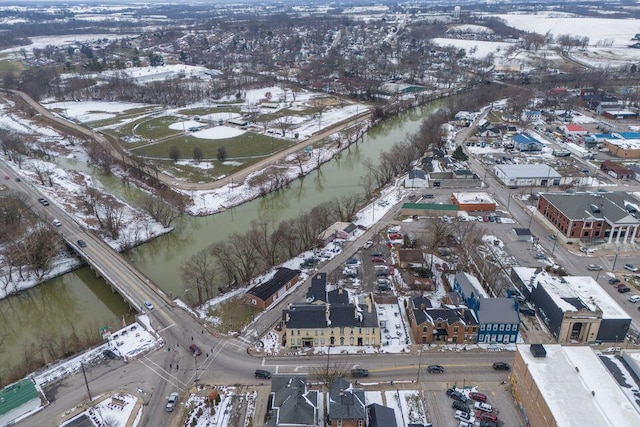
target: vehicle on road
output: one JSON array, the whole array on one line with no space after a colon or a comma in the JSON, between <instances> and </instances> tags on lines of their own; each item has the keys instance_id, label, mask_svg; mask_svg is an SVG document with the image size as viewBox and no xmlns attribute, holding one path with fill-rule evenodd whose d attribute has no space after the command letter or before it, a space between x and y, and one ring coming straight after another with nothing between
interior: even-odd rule
<instances>
[{"instance_id":1,"label":"vehicle on road","mask_svg":"<svg viewBox=\"0 0 640 427\"><path fill-rule=\"evenodd\" d=\"M524 306L522 306L517 310L521 313L530 316L535 316L536 313L535 310L530 307Z\"/></svg>"},{"instance_id":2,"label":"vehicle on road","mask_svg":"<svg viewBox=\"0 0 640 427\"><path fill-rule=\"evenodd\" d=\"M16 182L21 182L21 178L17 177L15 179Z\"/></svg>"},{"instance_id":3,"label":"vehicle on road","mask_svg":"<svg viewBox=\"0 0 640 427\"><path fill-rule=\"evenodd\" d=\"M362 378L367 377L369 376L369 372L367 369L361 368L355 368L351 370L351 376L355 378Z\"/></svg>"},{"instance_id":4,"label":"vehicle on road","mask_svg":"<svg viewBox=\"0 0 640 427\"><path fill-rule=\"evenodd\" d=\"M367 240L363 246L364 249L368 249L372 246L374 242L370 240L368 240L368 242Z\"/></svg>"},{"instance_id":5,"label":"vehicle on road","mask_svg":"<svg viewBox=\"0 0 640 427\"><path fill-rule=\"evenodd\" d=\"M598 264L588 264L587 269L590 271L601 271L603 267Z\"/></svg>"},{"instance_id":6,"label":"vehicle on road","mask_svg":"<svg viewBox=\"0 0 640 427\"><path fill-rule=\"evenodd\" d=\"M640 301L640 295L634 295L628 298L628 300L629 302L634 303L638 303L636 302Z\"/></svg>"},{"instance_id":7,"label":"vehicle on road","mask_svg":"<svg viewBox=\"0 0 640 427\"><path fill-rule=\"evenodd\" d=\"M619 288L616 290L620 293L626 293L631 291L630 287L624 286Z\"/></svg>"},{"instance_id":8,"label":"vehicle on road","mask_svg":"<svg viewBox=\"0 0 640 427\"><path fill-rule=\"evenodd\" d=\"M261 369L254 371L254 375L256 378L263 379L270 379L272 376L271 372L270 372L266 370L259 370Z\"/></svg>"},{"instance_id":9,"label":"vehicle on road","mask_svg":"<svg viewBox=\"0 0 640 427\"><path fill-rule=\"evenodd\" d=\"M46 199L42 198L40 198L38 199L39 203L40 203L44 206L48 206L49 204L49 203Z\"/></svg>"},{"instance_id":10,"label":"vehicle on road","mask_svg":"<svg viewBox=\"0 0 640 427\"><path fill-rule=\"evenodd\" d=\"M498 370L506 370L506 371L510 370L510 365L504 362L494 362L493 365L493 369Z\"/></svg>"},{"instance_id":11,"label":"vehicle on road","mask_svg":"<svg viewBox=\"0 0 640 427\"><path fill-rule=\"evenodd\" d=\"M623 267L627 270L632 272L636 272L640 269L632 264L628 263L626 265L625 263Z\"/></svg>"},{"instance_id":12,"label":"vehicle on road","mask_svg":"<svg viewBox=\"0 0 640 427\"><path fill-rule=\"evenodd\" d=\"M582 246L579 248L580 252L587 254L591 254L595 252L595 250L591 248L587 248L587 247Z\"/></svg>"},{"instance_id":13,"label":"vehicle on road","mask_svg":"<svg viewBox=\"0 0 640 427\"><path fill-rule=\"evenodd\" d=\"M153 310L154 308L153 304L149 301L144 301L143 303L145 307L149 310Z\"/></svg>"},{"instance_id":14,"label":"vehicle on road","mask_svg":"<svg viewBox=\"0 0 640 427\"><path fill-rule=\"evenodd\" d=\"M77 240L77 243L80 248L86 248L87 246L86 242L84 240L80 239L81 240Z\"/></svg>"},{"instance_id":15,"label":"vehicle on road","mask_svg":"<svg viewBox=\"0 0 640 427\"><path fill-rule=\"evenodd\" d=\"M196 356L198 356L202 354L202 352L200 348L195 344L193 344L189 346L190 351Z\"/></svg>"},{"instance_id":16,"label":"vehicle on road","mask_svg":"<svg viewBox=\"0 0 640 427\"><path fill-rule=\"evenodd\" d=\"M10 180L10 177L9 176L5 176L4 179L6 180Z\"/></svg>"},{"instance_id":17,"label":"vehicle on road","mask_svg":"<svg viewBox=\"0 0 640 427\"><path fill-rule=\"evenodd\" d=\"M59 227L63 225L62 224L58 219L54 219L53 222L52 222L55 227Z\"/></svg>"},{"instance_id":18,"label":"vehicle on road","mask_svg":"<svg viewBox=\"0 0 640 427\"><path fill-rule=\"evenodd\" d=\"M179 396L178 392L172 392L169 397L165 408L167 412L173 412L174 409L178 402Z\"/></svg>"},{"instance_id":19,"label":"vehicle on road","mask_svg":"<svg viewBox=\"0 0 640 427\"><path fill-rule=\"evenodd\" d=\"M546 255L545 255L541 253L538 253L533 257L538 260L543 260L547 259Z\"/></svg>"},{"instance_id":20,"label":"vehicle on road","mask_svg":"<svg viewBox=\"0 0 640 427\"><path fill-rule=\"evenodd\" d=\"M431 373L444 373L445 371L444 367L440 365L429 365L427 368L428 372Z\"/></svg>"}]
</instances>

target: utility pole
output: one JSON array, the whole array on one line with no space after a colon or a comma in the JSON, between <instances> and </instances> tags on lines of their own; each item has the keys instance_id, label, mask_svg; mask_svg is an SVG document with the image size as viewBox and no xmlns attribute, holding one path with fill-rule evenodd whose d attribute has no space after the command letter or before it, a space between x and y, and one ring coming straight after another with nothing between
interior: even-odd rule
<instances>
[{"instance_id":1,"label":"utility pole","mask_svg":"<svg viewBox=\"0 0 640 427\"><path fill-rule=\"evenodd\" d=\"M619 253L619 246L617 246L613 263L611 270L612 273L614 273L615 267Z\"/></svg>"},{"instance_id":2,"label":"utility pole","mask_svg":"<svg viewBox=\"0 0 640 427\"><path fill-rule=\"evenodd\" d=\"M92 399L92 398L88 383L84 366L84 365L81 361L81 367L84 379L88 394L89 400L90 402Z\"/></svg>"},{"instance_id":3,"label":"utility pole","mask_svg":"<svg viewBox=\"0 0 640 427\"><path fill-rule=\"evenodd\" d=\"M417 376L416 384L418 384L420 379L421 362L422 356L422 352L423 348L421 343L420 347L419 360Z\"/></svg>"}]
</instances>

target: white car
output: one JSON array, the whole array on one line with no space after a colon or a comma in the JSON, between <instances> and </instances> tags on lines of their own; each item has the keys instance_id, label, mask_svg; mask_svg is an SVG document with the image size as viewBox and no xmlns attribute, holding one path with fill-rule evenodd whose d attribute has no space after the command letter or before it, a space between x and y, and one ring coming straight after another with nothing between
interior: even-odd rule
<instances>
[{"instance_id":1,"label":"white car","mask_svg":"<svg viewBox=\"0 0 640 427\"><path fill-rule=\"evenodd\" d=\"M369 240L368 241L367 240L363 246L364 249L368 249L373 245L373 241Z\"/></svg>"},{"instance_id":2,"label":"white car","mask_svg":"<svg viewBox=\"0 0 640 427\"><path fill-rule=\"evenodd\" d=\"M154 307L152 303L148 301L144 301L144 303L143 303L145 307L149 310L153 310L154 308Z\"/></svg>"},{"instance_id":3,"label":"white car","mask_svg":"<svg viewBox=\"0 0 640 427\"><path fill-rule=\"evenodd\" d=\"M639 269L632 264L624 264L624 268L632 272L637 272Z\"/></svg>"},{"instance_id":4,"label":"white car","mask_svg":"<svg viewBox=\"0 0 640 427\"><path fill-rule=\"evenodd\" d=\"M168 399L166 406L166 411L168 412L172 412L177 404L178 403L179 395L177 392L172 392L174 393L171 393Z\"/></svg>"},{"instance_id":5,"label":"white car","mask_svg":"<svg viewBox=\"0 0 640 427\"><path fill-rule=\"evenodd\" d=\"M590 248L585 247L581 247L579 248L580 252L582 252L586 254L591 254L595 252L595 250Z\"/></svg>"},{"instance_id":6,"label":"white car","mask_svg":"<svg viewBox=\"0 0 640 427\"><path fill-rule=\"evenodd\" d=\"M601 271L603 267L598 264L588 264L587 269L590 271Z\"/></svg>"},{"instance_id":7,"label":"white car","mask_svg":"<svg viewBox=\"0 0 640 427\"><path fill-rule=\"evenodd\" d=\"M629 302L634 303L638 303L636 302L640 301L640 295L634 295L628 298L628 300Z\"/></svg>"}]
</instances>

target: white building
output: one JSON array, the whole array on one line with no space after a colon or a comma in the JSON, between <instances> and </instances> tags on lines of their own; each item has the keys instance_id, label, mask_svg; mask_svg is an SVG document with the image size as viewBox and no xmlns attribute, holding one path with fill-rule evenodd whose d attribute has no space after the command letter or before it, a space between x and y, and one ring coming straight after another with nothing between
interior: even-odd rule
<instances>
[{"instance_id":1,"label":"white building","mask_svg":"<svg viewBox=\"0 0 640 427\"><path fill-rule=\"evenodd\" d=\"M543 164L527 164L505 165L502 164L494 166L495 176L508 186L552 186L564 184L562 176L557 171L551 167Z\"/></svg>"},{"instance_id":2,"label":"white building","mask_svg":"<svg viewBox=\"0 0 640 427\"><path fill-rule=\"evenodd\" d=\"M581 427L585 426L618 427L636 427L640 425L640 415L639 408L630 394L626 394L602 361L589 346L534 345L520 344L517 349L511 380L515 397L522 406L525 417L531 427Z\"/></svg>"},{"instance_id":3,"label":"white building","mask_svg":"<svg viewBox=\"0 0 640 427\"><path fill-rule=\"evenodd\" d=\"M428 187L428 180L425 173L420 170L411 170L407 175L405 179L405 188L424 188Z\"/></svg>"}]
</instances>

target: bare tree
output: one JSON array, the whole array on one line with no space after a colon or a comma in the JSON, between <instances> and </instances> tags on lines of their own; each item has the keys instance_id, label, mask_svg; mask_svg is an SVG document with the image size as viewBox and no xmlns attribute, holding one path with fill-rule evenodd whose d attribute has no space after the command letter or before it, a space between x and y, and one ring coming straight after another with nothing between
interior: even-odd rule
<instances>
[{"instance_id":1,"label":"bare tree","mask_svg":"<svg viewBox=\"0 0 640 427\"><path fill-rule=\"evenodd\" d=\"M279 128L281 132L283 137L286 136L286 132L291 128L292 124L292 120L291 116L284 116L277 119L276 122L277 127Z\"/></svg>"},{"instance_id":2,"label":"bare tree","mask_svg":"<svg viewBox=\"0 0 640 427\"><path fill-rule=\"evenodd\" d=\"M203 152L200 146L195 146L193 150L193 158L197 164L199 164L203 158Z\"/></svg>"},{"instance_id":3,"label":"bare tree","mask_svg":"<svg viewBox=\"0 0 640 427\"><path fill-rule=\"evenodd\" d=\"M177 162L180 158L180 154L179 149L175 146L171 146L169 149L169 157L175 162Z\"/></svg>"},{"instance_id":4,"label":"bare tree","mask_svg":"<svg viewBox=\"0 0 640 427\"><path fill-rule=\"evenodd\" d=\"M181 277L187 289L195 289L197 294L197 301L198 305L202 305L207 300L211 298L215 295L215 280L217 276L217 270L216 259L209 250L203 250L196 253L181 266Z\"/></svg>"},{"instance_id":5,"label":"bare tree","mask_svg":"<svg viewBox=\"0 0 640 427\"><path fill-rule=\"evenodd\" d=\"M217 152L217 158L220 162L224 162L226 160L227 156L227 152L225 147L223 146L219 146Z\"/></svg>"}]
</instances>

